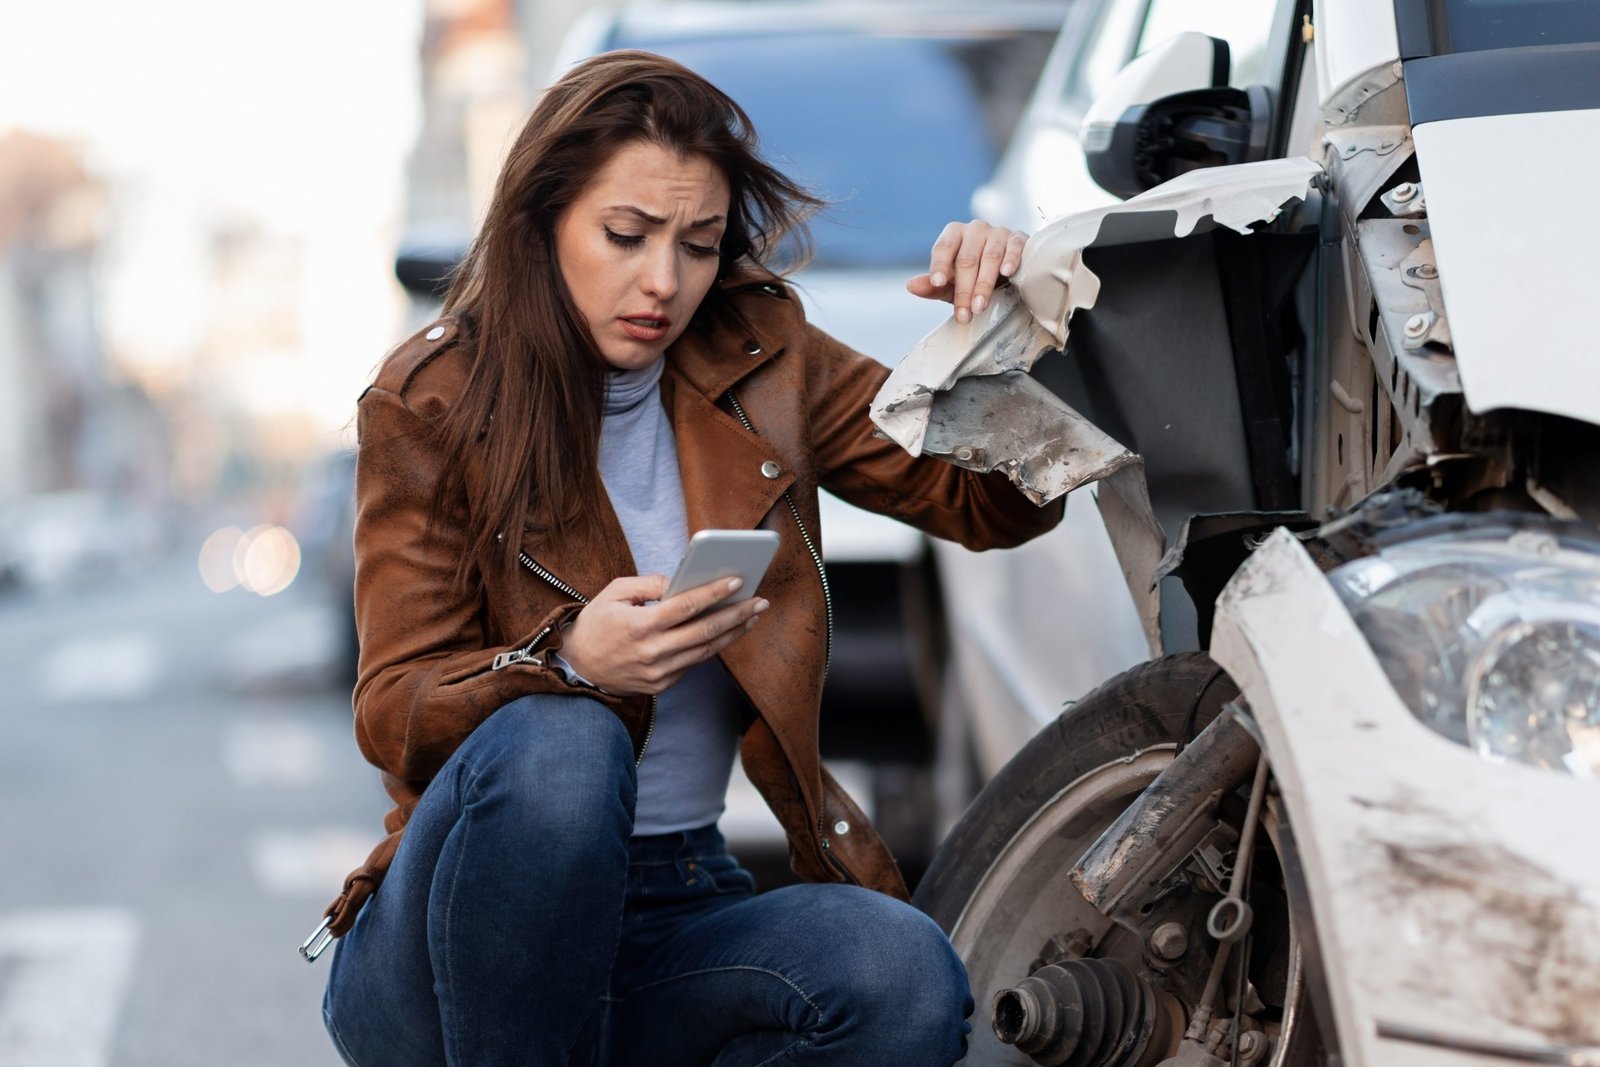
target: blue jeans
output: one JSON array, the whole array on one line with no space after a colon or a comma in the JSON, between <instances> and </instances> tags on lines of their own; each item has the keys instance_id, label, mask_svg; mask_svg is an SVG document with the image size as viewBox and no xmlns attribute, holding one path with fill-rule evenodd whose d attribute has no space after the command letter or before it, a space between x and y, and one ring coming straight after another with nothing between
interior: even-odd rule
<instances>
[{"instance_id":1,"label":"blue jeans","mask_svg":"<svg viewBox=\"0 0 1600 1067\"><path fill-rule=\"evenodd\" d=\"M324 1004L325 1023L345 1061L355 1067L388 1067L604 1064L614 1067L754 1067L765 1064L943 1067L963 1057L971 1003L963 965L935 923L908 905L863 888L840 885L798 885L755 896L751 876L727 853L716 827L632 839L635 771L628 735L615 715L593 700L527 696L500 709L471 734L423 793L386 880L334 952Z\"/></svg>"}]
</instances>

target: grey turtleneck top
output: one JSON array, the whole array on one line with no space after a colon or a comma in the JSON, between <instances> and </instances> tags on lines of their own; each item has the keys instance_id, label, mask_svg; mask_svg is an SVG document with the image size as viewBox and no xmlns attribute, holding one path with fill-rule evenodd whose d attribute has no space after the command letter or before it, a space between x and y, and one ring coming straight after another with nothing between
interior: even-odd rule
<instances>
[{"instance_id":1,"label":"grey turtleneck top","mask_svg":"<svg viewBox=\"0 0 1600 1067\"><path fill-rule=\"evenodd\" d=\"M667 833L715 823L722 813L739 734L741 698L721 662L715 659L692 668L658 699L656 725L638 773L635 835ZM665 361L659 358L650 368L608 373L599 462L601 476L630 548L638 574L673 574L686 547L688 532L674 434L660 397L659 384Z\"/></svg>"}]
</instances>

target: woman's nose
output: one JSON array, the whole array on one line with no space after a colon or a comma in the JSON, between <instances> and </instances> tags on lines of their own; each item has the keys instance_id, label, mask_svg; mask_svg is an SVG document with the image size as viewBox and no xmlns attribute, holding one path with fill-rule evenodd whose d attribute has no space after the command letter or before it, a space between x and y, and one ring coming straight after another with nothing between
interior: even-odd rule
<instances>
[{"instance_id":1,"label":"woman's nose","mask_svg":"<svg viewBox=\"0 0 1600 1067\"><path fill-rule=\"evenodd\" d=\"M679 286L677 257L671 249L664 249L648 258L641 281L646 294L663 301L670 299L676 292Z\"/></svg>"}]
</instances>

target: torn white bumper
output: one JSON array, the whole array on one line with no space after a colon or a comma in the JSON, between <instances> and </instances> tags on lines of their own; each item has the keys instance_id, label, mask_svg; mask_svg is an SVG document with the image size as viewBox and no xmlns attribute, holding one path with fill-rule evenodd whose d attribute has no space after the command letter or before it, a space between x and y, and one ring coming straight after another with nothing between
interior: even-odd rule
<instances>
[{"instance_id":1,"label":"torn white bumper","mask_svg":"<svg viewBox=\"0 0 1600 1067\"><path fill-rule=\"evenodd\" d=\"M1260 725L1290 820L1309 892L1345 1064L1355 1067L1460 1067L1497 1062L1589 1062L1579 1059L1491 1057L1379 1035L1383 1024L1400 1024L1454 1040L1535 1049L1600 1045L1600 845L1600 791L1592 782L1516 764L1494 764L1425 728L1403 705L1337 594L1293 536L1279 529L1237 574L1219 601L1211 652L1241 686Z\"/></svg>"}]
</instances>

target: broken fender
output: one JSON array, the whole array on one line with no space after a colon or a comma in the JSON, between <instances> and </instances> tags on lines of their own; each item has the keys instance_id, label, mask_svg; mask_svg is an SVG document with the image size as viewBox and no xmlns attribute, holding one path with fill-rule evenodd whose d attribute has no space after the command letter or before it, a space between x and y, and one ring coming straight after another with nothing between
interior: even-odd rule
<instances>
[{"instance_id":1,"label":"broken fender","mask_svg":"<svg viewBox=\"0 0 1600 1067\"><path fill-rule=\"evenodd\" d=\"M1276 160L1191 172L1131 200L1057 218L1029 240L1011 285L996 292L992 304L965 325L952 317L923 339L894 370L870 406L871 418L883 433L915 455L923 454L936 411L941 425L934 438L942 443L982 429L961 419L993 410L991 404L936 404L934 399L964 380L1029 370L1045 351L1066 346L1073 312L1095 306L1101 280L1082 262L1085 247L1187 237L1221 224L1245 234L1256 224L1273 220L1288 202L1302 198L1322 167L1308 158ZM1031 407L1051 406L1063 424L1051 440L1054 462L1022 462L1023 456L993 455L987 469L1005 469L1015 483L1040 504L1128 466L1127 451L1106 447L1108 437L1062 402L1039 399ZM1039 471L1051 471L1049 478L1036 479Z\"/></svg>"},{"instance_id":2,"label":"broken fender","mask_svg":"<svg viewBox=\"0 0 1600 1067\"><path fill-rule=\"evenodd\" d=\"M1165 549L1165 536L1153 510L1142 459L1026 374L1046 351L1066 348L1074 311L1095 307L1102 281L1083 261L1085 248L1187 237L1222 226L1247 234L1253 226L1274 220L1287 204L1303 198L1322 168L1309 158L1275 160L1192 172L1128 201L1057 218L1029 240L1011 284L996 291L991 305L964 325L952 317L927 336L897 365L871 405L870 416L882 432L914 455L935 455L972 470L1004 472L1025 495L1041 506L1083 485L1100 482L1099 507L1154 656L1161 650L1155 571Z\"/></svg>"}]
</instances>

